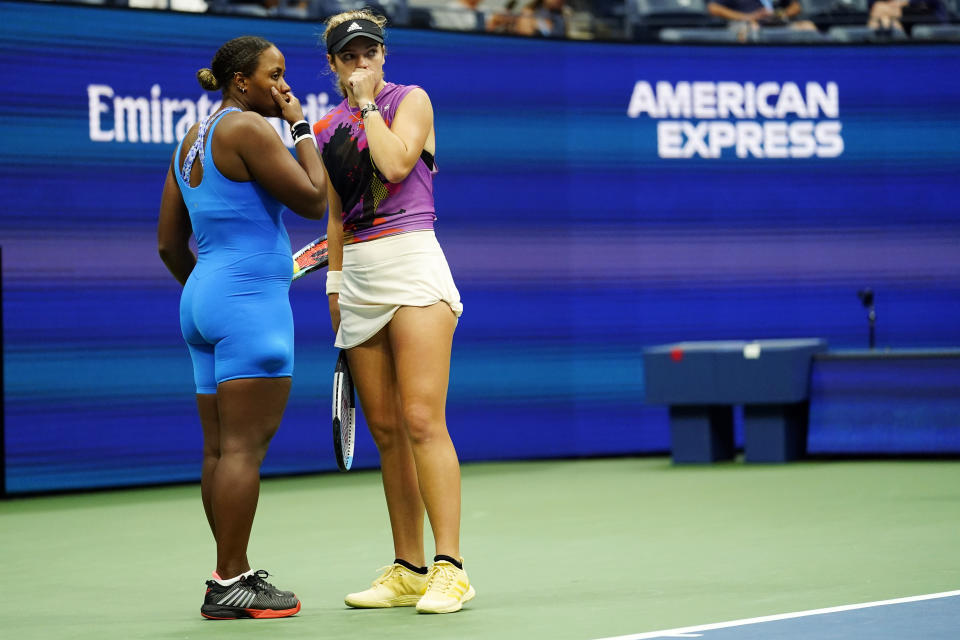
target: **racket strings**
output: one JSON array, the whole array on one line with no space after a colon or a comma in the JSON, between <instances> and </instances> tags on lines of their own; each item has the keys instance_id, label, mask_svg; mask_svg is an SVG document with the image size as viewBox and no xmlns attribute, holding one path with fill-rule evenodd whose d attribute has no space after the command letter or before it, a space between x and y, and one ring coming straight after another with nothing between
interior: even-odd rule
<instances>
[{"instance_id":1,"label":"racket strings","mask_svg":"<svg viewBox=\"0 0 960 640\"><path fill-rule=\"evenodd\" d=\"M338 465L340 471L348 471L352 465L355 433L356 397L345 351L341 351L335 368L332 404L333 442Z\"/></svg>"},{"instance_id":2,"label":"racket strings","mask_svg":"<svg viewBox=\"0 0 960 640\"><path fill-rule=\"evenodd\" d=\"M346 377L344 383L344 388L341 392L340 413L341 411L341 443L345 458L352 458L354 428L354 412L352 408L352 392L351 385L352 381Z\"/></svg>"},{"instance_id":3,"label":"racket strings","mask_svg":"<svg viewBox=\"0 0 960 640\"><path fill-rule=\"evenodd\" d=\"M353 451L352 424L352 420L342 432L342 448L346 459L351 460Z\"/></svg>"},{"instance_id":4,"label":"racket strings","mask_svg":"<svg viewBox=\"0 0 960 640\"><path fill-rule=\"evenodd\" d=\"M316 249L316 250L298 255L296 259L298 264L302 267L310 265L321 261L327 254L325 245L323 248Z\"/></svg>"},{"instance_id":5,"label":"racket strings","mask_svg":"<svg viewBox=\"0 0 960 640\"><path fill-rule=\"evenodd\" d=\"M313 242L305 246L293 254L293 266L294 271L293 278L296 279L315 270L319 269L328 265L328 244L325 235Z\"/></svg>"},{"instance_id":6,"label":"racket strings","mask_svg":"<svg viewBox=\"0 0 960 640\"><path fill-rule=\"evenodd\" d=\"M296 263L302 268L307 266L311 263L313 258L312 254L304 254L296 258Z\"/></svg>"}]
</instances>

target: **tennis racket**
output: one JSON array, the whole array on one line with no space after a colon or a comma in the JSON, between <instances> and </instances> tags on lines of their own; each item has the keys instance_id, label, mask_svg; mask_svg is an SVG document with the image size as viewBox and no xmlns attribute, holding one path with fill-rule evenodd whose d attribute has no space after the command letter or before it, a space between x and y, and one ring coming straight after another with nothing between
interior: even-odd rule
<instances>
[{"instance_id":1,"label":"tennis racket","mask_svg":"<svg viewBox=\"0 0 960 640\"><path fill-rule=\"evenodd\" d=\"M356 403L355 392L351 374L348 365L346 352L341 350L337 360L334 373L332 411L333 442L338 468L342 471L348 471L352 465L354 451L356 415Z\"/></svg>"},{"instance_id":2,"label":"tennis racket","mask_svg":"<svg viewBox=\"0 0 960 640\"><path fill-rule=\"evenodd\" d=\"M293 254L293 274L292 279L295 280L317 269L327 266L328 262L328 245L326 235L324 235L311 242Z\"/></svg>"}]
</instances>

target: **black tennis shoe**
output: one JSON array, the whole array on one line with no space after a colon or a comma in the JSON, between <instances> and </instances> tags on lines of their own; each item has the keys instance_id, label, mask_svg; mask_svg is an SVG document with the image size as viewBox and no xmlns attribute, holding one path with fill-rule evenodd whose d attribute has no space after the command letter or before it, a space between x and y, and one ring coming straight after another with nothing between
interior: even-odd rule
<instances>
[{"instance_id":1,"label":"black tennis shoe","mask_svg":"<svg viewBox=\"0 0 960 640\"><path fill-rule=\"evenodd\" d=\"M248 580L255 580L262 587L278 596L285 597L295 597L295 593L291 591L278 590L272 583L266 581L266 578L271 575L265 570L257 570L250 576L248 576Z\"/></svg>"},{"instance_id":2,"label":"black tennis shoe","mask_svg":"<svg viewBox=\"0 0 960 640\"><path fill-rule=\"evenodd\" d=\"M203 617L211 619L272 618L289 617L299 612L302 603L290 592L281 592L264 580L267 573L263 571L264 577L257 575L257 573L247 576L228 586L223 586L213 579L206 582L207 587L201 613Z\"/></svg>"}]
</instances>

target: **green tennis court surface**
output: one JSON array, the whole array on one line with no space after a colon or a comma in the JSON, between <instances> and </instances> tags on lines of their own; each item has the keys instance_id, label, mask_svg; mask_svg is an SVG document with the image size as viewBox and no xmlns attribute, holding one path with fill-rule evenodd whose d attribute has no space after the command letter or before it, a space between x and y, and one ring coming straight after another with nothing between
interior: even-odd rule
<instances>
[{"instance_id":1,"label":"green tennis court surface","mask_svg":"<svg viewBox=\"0 0 960 640\"><path fill-rule=\"evenodd\" d=\"M373 472L265 480L250 551L253 567L269 569L278 588L295 590L304 603L300 615L286 620L208 622L198 615L205 581L213 567L213 547L196 485L0 501L0 562L3 568L4 638L240 638L431 638L586 640L619 637L702 637L706 640L770 638L941 638L923 624L936 617L960 629L956 597L710 629L710 624L947 592L960 587L957 533L960 529L960 463L949 461L807 462L781 466L718 465L703 467L672 467L666 458L619 459L464 465L463 554L478 597L457 615L423 616L410 609L352 611L342 605L343 594L363 588L393 558L378 474ZM828 627L779 627L844 616L881 613L886 636L862 626L864 634L822 635ZM685 635L645 635L666 630Z\"/></svg>"}]
</instances>

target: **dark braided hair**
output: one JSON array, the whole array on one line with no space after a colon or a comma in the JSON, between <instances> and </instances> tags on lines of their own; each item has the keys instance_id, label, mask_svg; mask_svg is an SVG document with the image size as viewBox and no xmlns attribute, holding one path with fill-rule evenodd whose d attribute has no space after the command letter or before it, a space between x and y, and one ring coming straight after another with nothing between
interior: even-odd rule
<instances>
[{"instance_id":1,"label":"dark braided hair","mask_svg":"<svg viewBox=\"0 0 960 640\"><path fill-rule=\"evenodd\" d=\"M252 75L256 69L260 55L264 50L275 45L265 39L257 36L242 36L233 39L222 45L215 55L211 63L211 67L198 70L197 77L201 86L208 91L223 90L227 88L235 73L239 72L246 76Z\"/></svg>"}]
</instances>

